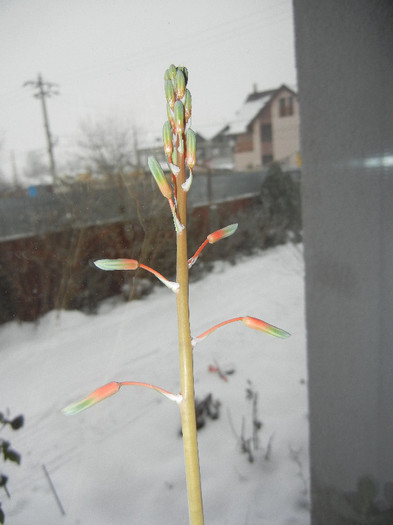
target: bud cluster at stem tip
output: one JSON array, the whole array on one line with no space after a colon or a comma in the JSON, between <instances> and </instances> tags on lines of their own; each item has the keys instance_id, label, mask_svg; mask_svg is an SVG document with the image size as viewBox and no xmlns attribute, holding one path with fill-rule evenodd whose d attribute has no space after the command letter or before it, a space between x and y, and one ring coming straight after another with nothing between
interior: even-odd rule
<instances>
[{"instance_id":1,"label":"bud cluster at stem tip","mask_svg":"<svg viewBox=\"0 0 393 525\"><path fill-rule=\"evenodd\" d=\"M168 120L163 127L163 136L164 150L169 163L176 166L177 164L177 146L181 152L185 144L185 155L187 164L191 172L195 165L196 161L196 139L195 134L189 127L192 110L192 99L190 91L187 88L188 76L188 72L187 68L181 66L177 67L172 64L166 71L164 76L165 86L165 93L167 104L167 112Z\"/></svg>"}]
</instances>

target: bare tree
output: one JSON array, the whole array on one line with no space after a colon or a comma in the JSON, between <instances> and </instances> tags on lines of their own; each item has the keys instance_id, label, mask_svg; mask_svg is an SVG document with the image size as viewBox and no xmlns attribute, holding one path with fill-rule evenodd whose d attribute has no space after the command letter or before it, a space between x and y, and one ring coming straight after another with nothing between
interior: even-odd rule
<instances>
[{"instance_id":1,"label":"bare tree","mask_svg":"<svg viewBox=\"0 0 393 525\"><path fill-rule=\"evenodd\" d=\"M103 176L111 176L123 174L134 167L134 157L132 129L113 118L108 118L102 121L95 122L90 119L86 119L80 123L80 138L77 143L79 151L77 155L81 168L87 171Z\"/></svg>"}]
</instances>

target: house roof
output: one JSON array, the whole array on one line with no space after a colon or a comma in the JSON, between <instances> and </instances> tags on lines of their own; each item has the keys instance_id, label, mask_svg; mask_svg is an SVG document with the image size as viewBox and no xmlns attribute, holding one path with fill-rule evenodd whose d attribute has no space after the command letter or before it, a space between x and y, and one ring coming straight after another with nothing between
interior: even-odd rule
<instances>
[{"instance_id":1,"label":"house roof","mask_svg":"<svg viewBox=\"0 0 393 525\"><path fill-rule=\"evenodd\" d=\"M233 118L229 122L225 128L220 131L226 135L234 135L246 133L250 124L258 115L265 106L269 104L276 94L283 89L287 89L296 95L296 93L285 85L281 85L279 88L260 92L254 92L249 95L239 110L235 114Z\"/></svg>"},{"instance_id":2,"label":"house roof","mask_svg":"<svg viewBox=\"0 0 393 525\"><path fill-rule=\"evenodd\" d=\"M232 120L228 124L224 132L227 135L232 135L246 133L248 126L252 120L256 117L266 104L270 101L271 97L270 95L265 95L267 96L248 102L246 101L243 105L235 114Z\"/></svg>"}]
</instances>

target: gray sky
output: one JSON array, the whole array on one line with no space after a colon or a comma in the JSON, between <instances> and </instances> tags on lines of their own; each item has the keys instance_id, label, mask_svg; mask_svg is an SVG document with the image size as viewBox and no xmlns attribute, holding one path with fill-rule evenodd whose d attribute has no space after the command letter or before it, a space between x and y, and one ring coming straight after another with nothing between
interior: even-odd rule
<instances>
[{"instance_id":1,"label":"gray sky","mask_svg":"<svg viewBox=\"0 0 393 525\"><path fill-rule=\"evenodd\" d=\"M276 87L284 83L296 88L292 4L291 0L187 0L175 2L155 0L0 0L0 138L3 144L0 161L4 173L10 173L10 150L14 152L19 171L23 168L25 152L29 150L45 151L46 147L40 103L33 96L32 88L22 86L25 81L36 80L39 71L45 80L57 83L60 94L47 100L51 129L57 141L56 154L61 157L71 152L78 134L78 123L83 119L101 120L112 117L138 130L141 142L148 134L159 135L166 116L163 77L166 68L172 63L186 66L189 71L189 88L193 97L193 129L207 134L229 120L256 83L259 90Z\"/></svg>"}]
</instances>

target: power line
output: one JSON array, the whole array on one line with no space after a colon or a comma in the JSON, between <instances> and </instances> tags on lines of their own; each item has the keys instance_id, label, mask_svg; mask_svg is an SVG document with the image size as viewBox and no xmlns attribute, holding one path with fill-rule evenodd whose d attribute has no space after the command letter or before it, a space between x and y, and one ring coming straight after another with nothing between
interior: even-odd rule
<instances>
[{"instance_id":1,"label":"power line","mask_svg":"<svg viewBox=\"0 0 393 525\"><path fill-rule=\"evenodd\" d=\"M46 104L46 97L50 97L59 94L56 88L57 84L43 81L41 74L38 74L37 81L26 81L23 85L23 87L28 86L32 86L35 90L34 97L40 99L41 101L45 131L47 142L47 149L49 158L51 175L53 179L54 185L57 181L57 174L53 148L54 145L50 131L48 114Z\"/></svg>"}]
</instances>

